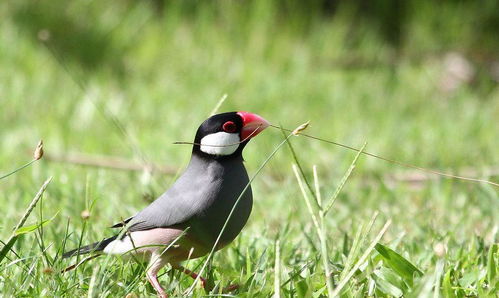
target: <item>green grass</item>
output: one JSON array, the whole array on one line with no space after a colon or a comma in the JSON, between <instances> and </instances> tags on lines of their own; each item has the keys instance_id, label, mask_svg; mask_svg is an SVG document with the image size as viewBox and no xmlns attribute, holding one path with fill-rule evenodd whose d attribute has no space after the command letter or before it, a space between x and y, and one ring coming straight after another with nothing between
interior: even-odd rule
<instances>
[{"instance_id":1,"label":"green grass","mask_svg":"<svg viewBox=\"0 0 499 298\"><path fill-rule=\"evenodd\" d=\"M291 129L310 119L306 133L358 147L367 142L366 151L420 166L452 172L471 167L479 177L497 181L497 177L488 177L487 170L497 169L499 141L499 87L489 76L489 55L497 61L493 39L483 41L468 16L474 4L431 6L422 4L407 24L408 33L400 50L388 46L365 21L354 24L347 8L332 19L319 17L304 19L281 16L277 7L258 0L245 9L230 1L214 7L200 4L195 12L181 5L170 5L160 17L146 4L106 4L96 1L52 2L54 6L17 1L0 4L0 177L28 162L39 139L44 139L46 156L79 153L119 156L138 162L147 161L180 169L187 164L191 147L171 144L176 141L191 141L198 125L207 117L224 93L229 95L219 110L248 110ZM355 268L342 290L342 297L385 296L495 296L499 288L498 268L498 189L493 186L446 179L410 183L392 179L393 175L407 175L414 171L361 155L340 193L336 192L357 153L299 136L290 139L297 158L284 146L256 178L253 184L255 204L249 223L233 244L216 254L208 274L222 287L235 282L242 286L235 294L244 297L267 297L279 290L282 296L317 297L328 293L324 269L326 251L333 289ZM4 296L99 296L121 297L131 293L139 297L155 295L144 276L142 265L115 258L102 258L64 275L57 273L73 261L59 259L64 250L111 235L110 225L137 212L171 185L175 176L93 168L42 160L0 182L0 239L6 242L41 185L49 176L54 176L43 197L26 222L27 227L55 217L32 233L21 235L0 265L0 293ZM476 66L476 78L449 93L439 87L446 70L442 59L448 51L459 51ZM283 139L281 131L270 128L252 141L245 150L246 165L251 176ZM305 183L303 193L291 166L298 163L315 194L320 192L323 203L336 199L328 214L311 204L320 224L315 227L303 194L314 200ZM174 296L181 296L192 284L192 279L166 269L159 281ZM377 245L374 240L385 223L392 222ZM204 258L184 264L188 269L201 268ZM44 28L51 34L45 43L36 38ZM124 135L113 121L113 117L126 129ZM208 294L196 286L194 296ZM82 219L82 211L89 210L90 218ZM358 261L365 252L369 252L365 262Z\"/></svg>"}]
</instances>

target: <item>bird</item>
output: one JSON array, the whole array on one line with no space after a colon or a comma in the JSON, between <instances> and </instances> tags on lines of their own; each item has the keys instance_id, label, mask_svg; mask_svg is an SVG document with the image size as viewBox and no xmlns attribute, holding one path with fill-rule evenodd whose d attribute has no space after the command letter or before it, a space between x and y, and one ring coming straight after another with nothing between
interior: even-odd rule
<instances>
[{"instance_id":1,"label":"bird","mask_svg":"<svg viewBox=\"0 0 499 298\"><path fill-rule=\"evenodd\" d=\"M121 232L97 242L71 250L63 254L64 258L85 254L92 254L91 258L105 254L116 255L134 255L134 259L139 259L149 263L145 272L147 279L160 297L168 297L157 278L158 271L169 263L173 269L179 270L195 279L199 278L203 286L207 289L207 282L197 274L181 266L182 261L201 257L225 247L237 237L245 225L252 211L253 199L249 178L243 162L242 152L249 141L270 125L268 121L256 114L240 111L222 113L211 116L200 125L195 135L190 162L184 171L166 192L133 216L112 226L112 228L121 228Z\"/></svg>"}]
</instances>

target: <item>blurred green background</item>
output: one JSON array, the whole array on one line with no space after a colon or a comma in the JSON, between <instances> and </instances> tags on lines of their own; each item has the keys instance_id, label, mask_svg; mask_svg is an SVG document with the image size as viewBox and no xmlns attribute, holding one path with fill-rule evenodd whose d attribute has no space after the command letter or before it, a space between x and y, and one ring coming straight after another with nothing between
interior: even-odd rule
<instances>
[{"instance_id":1,"label":"blurred green background","mask_svg":"<svg viewBox=\"0 0 499 298\"><path fill-rule=\"evenodd\" d=\"M292 0L270 1L105 1L21 0L0 2L0 171L4 173L30 159L31 150L40 138L45 141L46 160L1 182L1 234L5 239L45 177L54 176L42 208L47 217L60 213L47 227L51 254L60 249L67 218L73 247L83 224L79 214L95 200L85 242L99 239L110 232L101 229L136 212L168 187L175 175L111 170L54 162L49 158L78 154L118 157L140 164L145 161L181 170L190 156L190 146L171 144L176 141L191 141L199 124L206 118L222 97L228 95L219 111L244 110L259 114L274 123L291 129L310 119L309 134L359 147L367 141L367 151L412 164L497 181L499 161L499 1L486 0L408 1L382 0L376 1ZM420 266L431 269L436 263L428 259L436 240L449 243L449 249L475 244L473 236L488 244L496 242L498 197L495 187L450 180L431 179L414 183L421 173L363 156L330 215L331 239L339 239L354 232L359 221L366 221L375 210L380 210L382 217L395 219L388 239L406 235L399 249ZM274 240L286 224L293 234L284 237L289 246L307 245L301 233L310 225L291 169L292 157L285 149L272 160L254 184L255 209L241 242L263 235ZM326 195L332 192L356 153L300 137L292 139L308 175L313 164L317 164ZM252 174L282 139L280 131L269 129L249 145L245 151L248 171ZM3 293L32 295L52 286L40 285L24 289L3 281ZM15 245L20 254L39 256L35 238L26 237ZM28 282L13 265L9 270L22 284ZM339 243L332 241L331 247L340 261ZM477 252L477 269L484 251ZM47 266L40 259L37 268Z\"/></svg>"}]
</instances>

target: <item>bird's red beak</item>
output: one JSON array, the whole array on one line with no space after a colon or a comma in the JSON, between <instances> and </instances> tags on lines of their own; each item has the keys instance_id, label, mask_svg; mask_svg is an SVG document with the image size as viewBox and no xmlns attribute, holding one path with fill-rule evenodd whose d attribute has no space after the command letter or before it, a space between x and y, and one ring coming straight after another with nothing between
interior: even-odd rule
<instances>
[{"instance_id":1,"label":"bird's red beak","mask_svg":"<svg viewBox=\"0 0 499 298\"><path fill-rule=\"evenodd\" d=\"M241 139L244 140L251 138L257 135L271 124L268 121L258 115L246 112L236 112L242 118L243 122L243 126L241 132Z\"/></svg>"}]
</instances>

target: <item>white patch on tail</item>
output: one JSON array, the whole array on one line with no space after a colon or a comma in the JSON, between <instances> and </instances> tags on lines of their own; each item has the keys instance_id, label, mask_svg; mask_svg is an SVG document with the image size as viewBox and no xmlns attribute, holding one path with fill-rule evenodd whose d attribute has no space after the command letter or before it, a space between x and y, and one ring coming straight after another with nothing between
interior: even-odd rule
<instances>
[{"instance_id":1,"label":"white patch on tail","mask_svg":"<svg viewBox=\"0 0 499 298\"><path fill-rule=\"evenodd\" d=\"M201 139L201 143L200 150L205 153L213 155L224 156L233 154L237 150L239 146L240 139L238 133L217 132L206 136Z\"/></svg>"},{"instance_id":2,"label":"white patch on tail","mask_svg":"<svg viewBox=\"0 0 499 298\"><path fill-rule=\"evenodd\" d=\"M110 254L121 255L132 252L135 254L138 253L151 253L157 250L163 250L173 242L177 240L183 233L183 230L170 228L157 228L149 230L132 232L121 239L117 239L111 242L104 248L103 253ZM134 238L132 243L130 237Z\"/></svg>"},{"instance_id":3,"label":"white patch on tail","mask_svg":"<svg viewBox=\"0 0 499 298\"><path fill-rule=\"evenodd\" d=\"M122 239L117 239L109 243L103 250L105 254L124 254L136 248L132 242L129 236L126 236Z\"/></svg>"}]
</instances>

